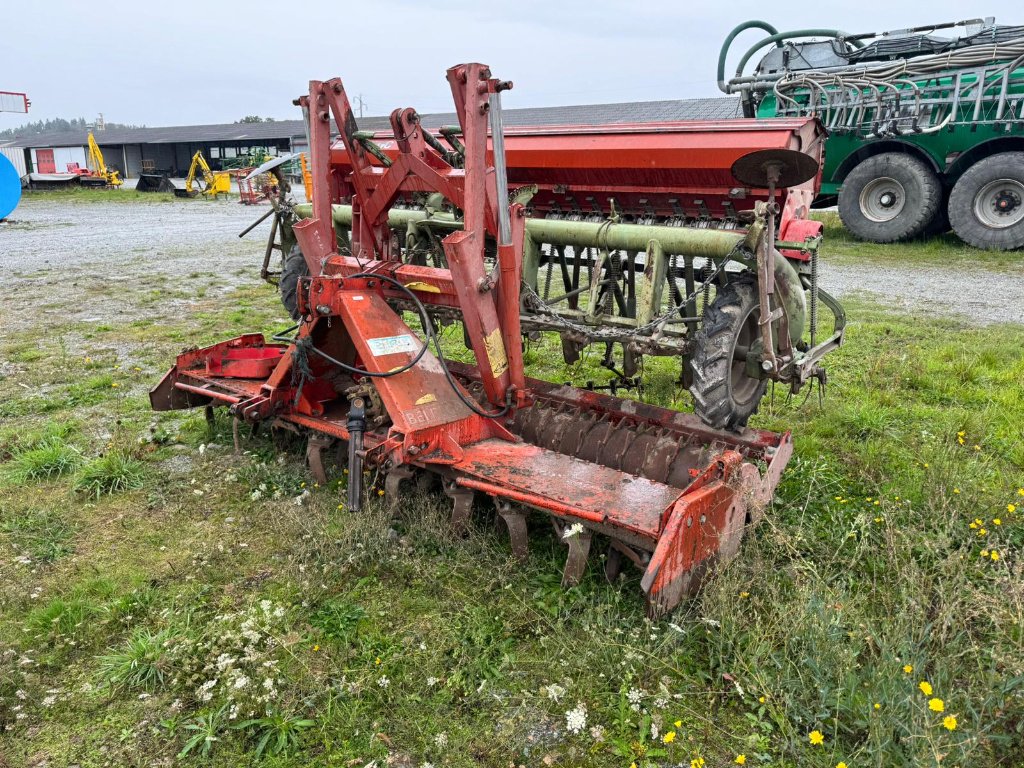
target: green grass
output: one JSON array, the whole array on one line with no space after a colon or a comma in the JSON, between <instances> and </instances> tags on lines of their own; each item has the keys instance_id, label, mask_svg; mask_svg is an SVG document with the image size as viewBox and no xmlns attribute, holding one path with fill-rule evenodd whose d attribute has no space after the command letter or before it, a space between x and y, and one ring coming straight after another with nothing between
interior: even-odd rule
<instances>
[{"instance_id":1,"label":"green grass","mask_svg":"<svg viewBox=\"0 0 1024 768\"><path fill-rule=\"evenodd\" d=\"M110 495L141 488L144 480L144 464L122 451L114 450L88 462L81 469L75 478L74 489L86 496L98 498L104 495Z\"/></svg>"},{"instance_id":2,"label":"green grass","mask_svg":"<svg viewBox=\"0 0 1024 768\"><path fill-rule=\"evenodd\" d=\"M697 598L657 625L646 621L635 570L613 585L604 582L598 546L582 585L567 592L558 585L565 549L542 518L531 520L531 556L519 565L482 502L470 535L458 539L446 527L451 504L442 494L410 491L396 510L374 496L359 516L340 510L345 477L317 488L303 466L301 442L293 441L280 460L269 435L242 435L242 454L235 455L227 418L208 431L201 412L151 413L145 391L184 344L205 344L237 330L284 327L272 291L249 287L233 293L229 312L203 300L171 319L60 328L75 344L66 350L55 333L35 342L45 354L22 362L18 381L0 380L5 418L0 437L0 749L8 763L94 766L148 763L297 766L386 764L595 766L731 764L739 753L753 766L907 766L1020 764L1024 758L1024 588L1020 576L1024 515L1024 327L969 327L854 300L847 344L827 360L830 376L825 403L775 392L755 418L757 427L793 431L797 449L765 521L747 535L739 558L717 572ZM597 350L572 369L562 365L554 340L529 349L530 373L554 380L604 380ZM62 473L19 475L26 454L53 443L98 457ZM648 399L688 409L674 361L647 362ZM0 338L0 358L27 351L30 333ZM586 728L569 734L566 713L586 711ZM942 698L944 713L929 710L929 698ZM958 718L954 732L941 725L947 714ZM136 286L140 301L153 286Z\"/></svg>"},{"instance_id":3,"label":"green grass","mask_svg":"<svg viewBox=\"0 0 1024 768\"><path fill-rule=\"evenodd\" d=\"M98 189L78 187L73 187L65 190L46 190L26 191L23 196L27 199L34 199L58 201L63 204L127 203L149 202L154 203L167 203L179 201L173 193L161 192L140 192L134 189ZM179 202L191 202L186 200Z\"/></svg>"},{"instance_id":4,"label":"green grass","mask_svg":"<svg viewBox=\"0 0 1024 768\"><path fill-rule=\"evenodd\" d=\"M981 269L1020 272L1024 264L1024 258L1020 251L992 251L977 249L967 245L951 232L898 244L880 244L861 241L844 228L837 212L832 211L818 211L812 217L824 223L824 242L821 253L826 262L845 263L877 263L897 267L903 264L909 264L947 269L952 268Z\"/></svg>"}]
</instances>

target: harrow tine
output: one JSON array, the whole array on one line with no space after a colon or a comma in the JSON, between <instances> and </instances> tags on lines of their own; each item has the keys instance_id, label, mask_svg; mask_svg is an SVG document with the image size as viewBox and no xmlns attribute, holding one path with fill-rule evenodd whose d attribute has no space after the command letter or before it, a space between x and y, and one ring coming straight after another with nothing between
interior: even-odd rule
<instances>
[{"instance_id":1,"label":"harrow tine","mask_svg":"<svg viewBox=\"0 0 1024 768\"><path fill-rule=\"evenodd\" d=\"M310 471L315 481L322 485L326 485L328 481L328 477L323 464L323 451L331 446L333 440L329 438L314 434L307 440L306 458Z\"/></svg>"},{"instance_id":2,"label":"harrow tine","mask_svg":"<svg viewBox=\"0 0 1024 768\"><path fill-rule=\"evenodd\" d=\"M503 520L509 533L511 548L514 556L521 561L525 561L528 556L528 542L526 516L522 510L512 507L510 503L502 499L494 498L499 517Z\"/></svg>"},{"instance_id":3,"label":"harrow tine","mask_svg":"<svg viewBox=\"0 0 1024 768\"><path fill-rule=\"evenodd\" d=\"M475 495L473 491L457 486L454 480L444 480L443 490L446 495L453 500L453 508L450 520L451 527L456 535L463 535L467 532L470 519Z\"/></svg>"},{"instance_id":4,"label":"harrow tine","mask_svg":"<svg viewBox=\"0 0 1024 768\"><path fill-rule=\"evenodd\" d=\"M563 572L561 587L566 588L577 586L583 577L586 567L592 539L592 533L588 528L566 535L572 528L552 518L555 529L561 539L568 547L568 553Z\"/></svg>"}]
</instances>

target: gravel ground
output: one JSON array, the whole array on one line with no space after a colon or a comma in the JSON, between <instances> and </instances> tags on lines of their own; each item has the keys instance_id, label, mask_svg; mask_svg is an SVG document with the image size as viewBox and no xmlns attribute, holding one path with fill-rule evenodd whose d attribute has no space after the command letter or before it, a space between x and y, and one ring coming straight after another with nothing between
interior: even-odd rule
<instances>
[{"instance_id":1,"label":"gravel ground","mask_svg":"<svg viewBox=\"0 0 1024 768\"><path fill-rule=\"evenodd\" d=\"M258 280L257 272L270 222L264 222L242 241L236 235L268 209L267 205L243 206L234 201L112 202L63 201L52 197L25 198L9 222L0 223L0 250L9 292L0 316L5 327L26 327L31 315L20 311L32 303L64 305L68 288L87 293L91 285L115 280L134 285L155 276L173 279L175 285L186 289L196 279L208 287L215 276L214 287L226 291L239 284ZM824 258L822 286L837 297L853 294L868 295L907 310L934 312L975 323L1024 322L1024 269L995 272L976 267L967 276L959 270L899 263L898 247L894 247L894 265L830 263ZM125 300L88 304L68 318L97 320L132 317L128 291ZM165 313L175 310L172 302L161 310Z\"/></svg>"}]
</instances>

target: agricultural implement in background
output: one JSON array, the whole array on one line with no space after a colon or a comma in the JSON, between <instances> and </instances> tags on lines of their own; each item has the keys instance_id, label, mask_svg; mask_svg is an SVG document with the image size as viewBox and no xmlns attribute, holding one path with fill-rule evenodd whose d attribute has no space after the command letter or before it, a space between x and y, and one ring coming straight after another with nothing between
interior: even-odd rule
<instances>
[{"instance_id":1,"label":"agricultural implement in background","mask_svg":"<svg viewBox=\"0 0 1024 768\"><path fill-rule=\"evenodd\" d=\"M625 557L643 570L642 586L653 614L668 610L696 590L709 567L736 554L744 531L769 501L792 451L791 436L743 428L771 380L797 389L810 378L824 379L819 359L842 342L843 312L815 283L819 225L804 218L820 160L820 128L811 120L678 125L641 129L502 131L500 92L512 87L478 63L448 70L459 125L433 135L424 130L414 109L395 110L390 139L360 133L340 80L314 81L300 103L309 118L313 192L311 209L279 204L282 245L288 245L281 285L299 323L270 343L256 333L183 353L150 395L156 410L227 405L237 420L283 427L308 436L307 458L316 477L326 480L325 456L339 446L347 450L349 509L360 510L364 466L380 470L388 497L399 498L404 480L436 478L453 501L452 526L464 529L477 496L490 497L509 532L514 554L526 557L528 510L547 513L568 551L562 583L577 584L596 536L608 541L607 574L614 578ZM693 415L524 376L523 335L559 332L568 359L591 343L622 350L627 370L645 353L685 356L698 411ZM438 328L458 320L477 365L446 361ZM828 338L816 340L816 303L831 306L836 318ZM551 298L546 284L557 278L567 296ZM342 140L330 144L332 114ZM409 310L416 315L419 334L405 323Z\"/></svg>"},{"instance_id":2,"label":"agricultural implement in background","mask_svg":"<svg viewBox=\"0 0 1024 768\"><path fill-rule=\"evenodd\" d=\"M230 193L231 187L230 175L226 172L212 170L201 151L197 151L193 156L183 189L175 189L174 193L176 197L187 198L195 198L201 194L212 199L216 199L218 195Z\"/></svg>"}]
</instances>

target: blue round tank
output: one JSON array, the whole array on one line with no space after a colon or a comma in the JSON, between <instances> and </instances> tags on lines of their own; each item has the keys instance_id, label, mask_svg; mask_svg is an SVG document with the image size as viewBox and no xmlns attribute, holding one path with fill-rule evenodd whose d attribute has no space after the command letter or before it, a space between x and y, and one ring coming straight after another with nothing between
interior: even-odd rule
<instances>
[{"instance_id":1,"label":"blue round tank","mask_svg":"<svg viewBox=\"0 0 1024 768\"><path fill-rule=\"evenodd\" d=\"M17 206L22 194L20 178L15 168L8 158L0 153L0 220L6 218Z\"/></svg>"}]
</instances>

